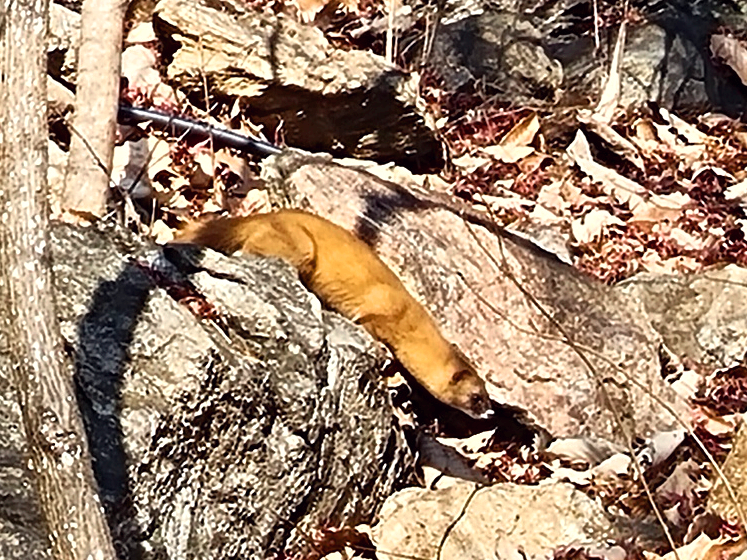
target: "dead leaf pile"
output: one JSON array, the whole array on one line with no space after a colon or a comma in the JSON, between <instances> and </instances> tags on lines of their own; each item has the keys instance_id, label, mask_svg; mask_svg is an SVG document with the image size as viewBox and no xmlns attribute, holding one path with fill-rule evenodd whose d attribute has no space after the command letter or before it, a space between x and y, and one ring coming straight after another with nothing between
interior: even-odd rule
<instances>
[{"instance_id":1,"label":"dead leaf pile","mask_svg":"<svg viewBox=\"0 0 747 560\"><path fill-rule=\"evenodd\" d=\"M453 151L452 191L457 195L489 208L495 219L521 230L524 225L561 231L572 250L576 266L610 284L641 270L665 273L692 272L717 263L747 264L747 214L746 127L722 115L705 115L694 125L662 108L654 106L608 124L589 111L579 111L575 122L562 124L570 140L561 151L557 138L545 138L542 130L552 124L535 112L502 110L487 103L478 104L475 93L472 109L448 102L441 109L441 124Z\"/></svg>"}]
</instances>

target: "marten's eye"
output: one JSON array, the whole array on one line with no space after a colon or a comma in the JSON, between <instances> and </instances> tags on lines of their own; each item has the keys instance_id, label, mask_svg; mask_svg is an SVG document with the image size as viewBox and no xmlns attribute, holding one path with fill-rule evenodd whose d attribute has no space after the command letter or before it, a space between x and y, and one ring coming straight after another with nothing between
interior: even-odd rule
<instances>
[{"instance_id":1,"label":"marten's eye","mask_svg":"<svg viewBox=\"0 0 747 560\"><path fill-rule=\"evenodd\" d=\"M485 406L484 398L479 394L474 393L476 394L472 394L470 400L470 404L473 409L478 409Z\"/></svg>"}]
</instances>

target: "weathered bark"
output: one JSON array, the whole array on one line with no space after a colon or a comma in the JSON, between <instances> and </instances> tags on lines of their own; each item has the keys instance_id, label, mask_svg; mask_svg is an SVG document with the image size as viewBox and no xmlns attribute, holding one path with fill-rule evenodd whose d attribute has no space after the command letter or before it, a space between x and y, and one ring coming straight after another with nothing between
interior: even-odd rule
<instances>
[{"instance_id":1,"label":"weathered bark","mask_svg":"<svg viewBox=\"0 0 747 560\"><path fill-rule=\"evenodd\" d=\"M62 205L64 210L90 217L102 217L106 212L113 155L114 139L118 106L123 18L127 4L126 0L88 0L83 3L79 55L76 103L77 110L73 120L73 129Z\"/></svg>"},{"instance_id":2,"label":"weathered bark","mask_svg":"<svg viewBox=\"0 0 747 560\"><path fill-rule=\"evenodd\" d=\"M18 392L33 468L36 472L41 505L51 538L53 556L60 559L114 558L107 526L94 490L90 460L72 385L69 366L65 361L52 293L47 240L47 201L46 51L44 42L47 32L49 3L45 0L5 0L0 18L0 74L4 81L0 91L0 211L0 289L3 333L6 337L12 361L10 380Z\"/></svg>"}]
</instances>

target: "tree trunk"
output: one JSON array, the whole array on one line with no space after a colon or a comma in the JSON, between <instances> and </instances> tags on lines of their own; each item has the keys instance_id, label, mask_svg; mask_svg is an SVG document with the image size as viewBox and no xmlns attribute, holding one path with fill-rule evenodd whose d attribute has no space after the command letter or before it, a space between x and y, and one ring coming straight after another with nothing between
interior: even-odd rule
<instances>
[{"instance_id":1,"label":"tree trunk","mask_svg":"<svg viewBox=\"0 0 747 560\"><path fill-rule=\"evenodd\" d=\"M76 95L76 109L72 124L72 135L61 210L89 218L100 218L105 215L109 196L114 144L120 88L120 72L124 14L127 6L127 0L85 0L82 7L81 22L81 39L78 54L78 65Z\"/></svg>"},{"instance_id":2,"label":"tree trunk","mask_svg":"<svg viewBox=\"0 0 747 560\"><path fill-rule=\"evenodd\" d=\"M49 7L48 0L4 0L0 21L0 127L0 299L2 328L8 340L13 362L12 381L18 392L33 468L37 475L40 504L48 527L54 557L58 559L114 559L114 553L106 522L95 491L88 449L73 390L70 366L65 359L52 294L48 247L46 81L46 39Z\"/></svg>"}]
</instances>

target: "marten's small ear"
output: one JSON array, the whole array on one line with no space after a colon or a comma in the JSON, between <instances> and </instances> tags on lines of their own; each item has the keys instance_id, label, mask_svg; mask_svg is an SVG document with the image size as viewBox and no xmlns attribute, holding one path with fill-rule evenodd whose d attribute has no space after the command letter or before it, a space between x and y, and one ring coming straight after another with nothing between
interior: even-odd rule
<instances>
[{"instance_id":1,"label":"marten's small ear","mask_svg":"<svg viewBox=\"0 0 747 560\"><path fill-rule=\"evenodd\" d=\"M473 373L465 368L454 373L450 381L452 385L459 383L468 377Z\"/></svg>"}]
</instances>

